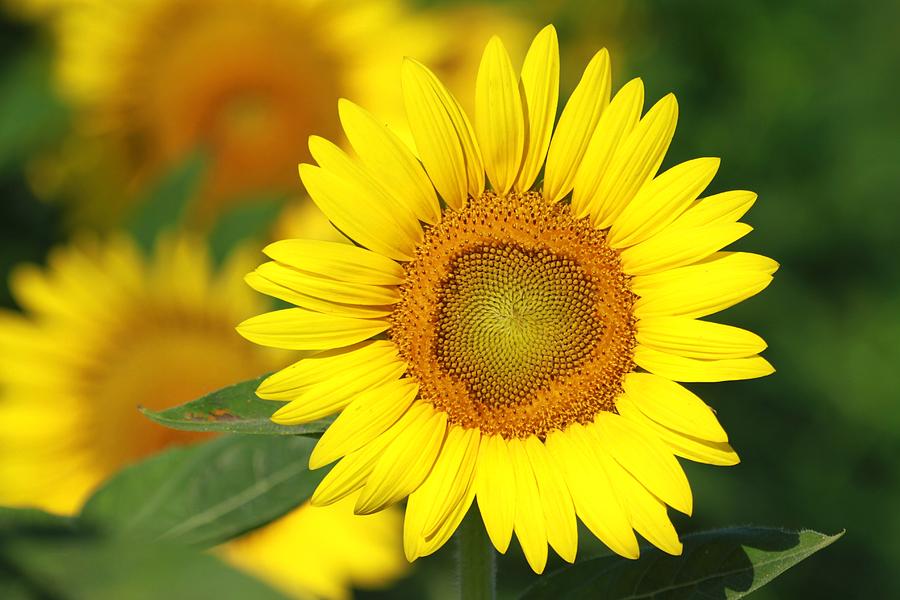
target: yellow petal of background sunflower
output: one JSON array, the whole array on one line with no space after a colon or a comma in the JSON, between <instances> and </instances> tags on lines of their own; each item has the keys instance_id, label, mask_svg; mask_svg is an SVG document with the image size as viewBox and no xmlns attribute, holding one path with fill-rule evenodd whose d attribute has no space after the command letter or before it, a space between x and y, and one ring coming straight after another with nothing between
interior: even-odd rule
<instances>
[{"instance_id":1,"label":"yellow petal of background sunflower","mask_svg":"<svg viewBox=\"0 0 900 600\"><path fill-rule=\"evenodd\" d=\"M681 317L654 317L638 320L636 338L638 343L660 351L692 358L711 359L743 358L757 354L768 346L763 339L750 331L727 325Z\"/></svg>"},{"instance_id":2,"label":"yellow petal of background sunflower","mask_svg":"<svg viewBox=\"0 0 900 600\"><path fill-rule=\"evenodd\" d=\"M265 247L263 252L272 259L297 269L347 282L377 285L398 285L404 283L405 275L401 265L387 257L372 251L348 244L325 241L301 239L293 239L274 242Z\"/></svg>"},{"instance_id":3,"label":"yellow petal of background sunflower","mask_svg":"<svg viewBox=\"0 0 900 600\"><path fill-rule=\"evenodd\" d=\"M520 87L526 113L525 147L522 166L515 183L515 190L521 193L529 190L542 168L549 146L558 104L560 68L558 42L556 30L552 25L548 25L535 37L527 53L521 70Z\"/></svg>"},{"instance_id":4,"label":"yellow petal of background sunflower","mask_svg":"<svg viewBox=\"0 0 900 600\"><path fill-rule=\"evenodd\" d=\"M512 461L511 468L515 471L516 485L516 512L514 522L514 529L529 565L538 574L542 573L546 565L548 555L546 525L536 480L523 441L517 437L507 441Z\"/></svg>"},{"instance_id":5,"label":"yellow petal of background sunflower","mask_svg":"<svg viewBox=\"0 0 900 600\"><path fill-rule=\"evenodd\" d=\"M735 222L743 216L752 206L756 200L757 194L747 191L728 191L697 200L672 224L671 228L686 228Z\"/></svg>"},{"instance_id":6,"label":"yellow petal of background sunflower","mask_svg":"<svg viewBox=\"0 0 900 600\"><path fill-rule=\"evenodd\" d=\"M634 362L649 372L680 382L715 382L750 379L766 376L774 372L774 368L763 358L759 356L733 359L711 360L694 359L658 351L639 344L634 353Z\"/></svg>"},{"instance_id":7,"label":"yellow petal of background sunflower","mask_svg":"<svg viewBox=\"0 0 900 600\"><path fill-rule=\"evenodd\" d=\"M669 226L661 232L640 243L620 251L623 271L633 275L645 275L692 264L708 257L751 232L753 228L747 224L731 222L697 227L679 227Z\"/></svg>"},{"instance_id":8,"label":"yellow petal of background sunflower","mask_svg":"<svg viewBox=\"0 0 900 600\"><path fill-rule=\"evenodd\" d=\"M688 515L692 513L692 495L689 483L679 463L668 449L656 439L650 436L619 415L603 411L597 415L593 426L598 442L614 459L655 495L674 508Z\"/></svg>"},{"instance_id":9,"label":"yellow petal of background sunflower","mask_svg":"<svg viewBox=\"0 0 900 600\"><path fill-rule=\"evenodd\" d=\"M463 206L468 194L476 198L484 189L484 170L479 148L475 143L471 125L458 103L433 73L419 62L406 58L402 68L402 82L404 102L410 127L421 159L437 190L450 207L459 208Z\"/></svg>"},{"instance_id":10,"label":"yellow petal of background sunflower","mask_svg":"<svg viewBox=\"0 0 900 600\"><path fill-rule=\"evenodd\" d=\"M573 563L577 552L577 522L574 506L560 468L553 457L548 452L544 444L536 436L531 436L525 440L525 448L537 483L546 524L548 542L564 560Z\"/></svg>"},{"instance_id":11,"label":"yellow petal of background sunflower","mask_svg":"<svg viewBox=\"0 0 900 600\"><path fill-rule=\"evenodd\" d=\"M668 94L654 105L620 144L612 157L608 166L598 184L596 194L597 202L592 205L590 210L592 221L598 228L606 228L615 223L618 216L639 191L656 173L660 166L674 134L678 113L677 102L673 94Z\"/></svg>"},{"instance_id":12,"label":"yellow petal of background sunflower","mask_svg":"<svg viewBox=\"0 0 900 600\"><path fill-rule=\"evenodd\" d=\"M501 553L505 553L509 545L514 527L516 500L516 482L506 441L499 434L482 438L479 454L475 483L478 506L487 531L494 546Z\"/></svg>"},{"instance_id":13,"label":"yellow petal of background sunflower","mask_svg":"<svg viewBox=\"0 0 900 600\"><path fill-rule=\"evenodd\" d=\"M382 454L369 475L355 506L355 513L363 515L376 512L406 497L420 486L430 471L440 451L446 430L447 414L442 411L436 411L428 404L420 403L413 406L407 414L411 418L404 424L402 419L395 425L400 431Z\"/></svg>"},{"instance_id":14,"label":"yellow petal of background sunflower","mask_svg":"<svg viewBox=\"0 0 900 600\"><path fill-rule=\"evenodd\" d=\"M257 394L260 398L275 400L292 400L314 385L329 381L332 377L355 367L369 370L400 362L398 350L394 343L384 340L367 341L345 348L322 352L298 361L266 378L257 389Z\"/></svg>"},{"instance_id":15,"label":"yellow petal of background sunflower","mask_svg":"<svg viewBox=\"0 0 900 600\"><path fill-rule=\"evenodd\" d=\"M702 317L722 310L758 293L767 287L772 280L772 274L777 267L775 261L760 255L745 253L718 253L699 263L648 275L636 276L632 279L631 290L640 297L634 305L634 315L640 319L661 316Z\"/></svg>"},{"instance_id":16,"label":"yellow petal of background sunflower","mask_svg":"<svg viewBox=\"0 0 900 600\"><path fill-rule=\"evenodd\" d=\"M629 558L638 558L639 548L626 511L622 505L597 455L598 450L581 425L577 423L569 426L565 431L554 430L548 435L546 443L547 449L561 467L578 516L593 534L617 554Z\"/></svg>"},{"instance_id":17,"label":"yellow petal of background sunflower","mask_svg":"<svg viewBox=\"0 0 900 600\"><path fill-rule=\"evenodd\" d=\"M518 87L517 78L508 54L499 37L495 36L488 42L483 55L476 80L475 129L479 145L483 155L485 170L495 192L504 196L513 185L521 166L525 140L525 126L522 102Z\"/></svg>"},{"instance_id":18,"label":"yellow petal of background sunflower","mask_svg":"<svg viewBox=\"0 0 900 600\"><path fill-rule=\"evenodd\" d=\"M388 321L375 319L359 319L329 315L299 308L290 308L262 314L251 318L238 325L237 330L244 338L261 345L292 350L325 350L351 345L369 338L386 330L390 325Z\"/></svg>"},{"instance_id":19,"label":"yellow petal of background sunflower","mask_svg":"<svg viewBox=\"0 0 900 600\"><path fill-rule=\"evenodd\" d=\"M403 261L411 260L415 252L415 241L402 233L400 226L396 220L387 212L386 207L367 206L365 210L360 210L358 187L328 171L312 165L301 164L299 170L301 178L308 193L316 205L336 227L360 244L373 251L393 259Z\"/></svg>"},{"instance_id":20,"label":"yellow petal of background sunflower","mask_svg":"<svg viewBox=\"0 0 900 600\"><path fill-rule=\"evenodd\" d=\"M646 184L622 210L612 224L607 238L612 247L621 248L633 245L648 239L663 229L683 213L711 182L720 164L719 158L699 158L676 165Z\"/></svg>"},{"instance_id":21,"label":"yellow petal of background sunflower","mask_svg":"<svg viewBox=\"0 0 900 600\"><path fill-rule=\"evenodd\" d=\"M739 457L727 442L712 442L677 432L664 426L653 420L640 410L628 395L624 394L617 397L616 406L619 414L644 430L646 434L658 437L675 455L697 462L720 466L730 466L740 463Z\"/></svg>"},{"instance_id":22,"label":"yellow petal of background sunflower","mask_svg":"<svg viewBox=\"0 0 900 600\"><path fill-rule=\"evenodd\" d=\"M547 156L543 189L543 196L549 202L553 203L563 198L573 187L576 173L602 113L608 104L611 86L611 79L609 55L606 49L602 49L592 59L586 68L581 80L570 97L563 111L551 140Z\"/></svg>"},{"instance_id":23,"label":"yellow petal of background sunflower","mask_svg":"<svg viewBox=\"0 0 900 600\"><path fill-rule=\"evenodd\" d=\"M309 465L311 469L318 469L364 446L397 422L410 406L418 393L418 385L409 377L388 382L380 386L368 388L355 397L329 426L317 443L310 456Z\"/></svg>"},{"instance_id":24,"label":"yellow petal of background sunflower","mask_svg":"<svg viewBox=\"0 0 900 600\"><path fill-rule=\"evenodd\" d=\"M572 208L577 218L581 218L588 215L592 207L596 207L601 202L597 195L597 190L612 158L624 139L628 136L640 119L644 98L644 89L642 81L636 77L620 89L604 111L592 136L580 166L577 169L572 200Z\"/></svg>"},{"instance_id":25,"label":"yellow petal of background sunflower","mask_svg":"<svg viewBox=\"0 0 900 600\"><path fill-rule=\"evenodd\" d=\"M367 111L344 98L338 101L340 119L348 139L359 157L369 168L370 173L394 198L406 204L407 208L421 220L430 224L436 223L440 216L440 207L432 184L419 162L406 145L392 132Z\"/></svg>"},{"instance_id":26,"label":"yellow petal of background sunflower","mask_svg":"<svg viewBox=\"0 0 900 600\"><path fill-rule=\"evenodd\" d=\"M712 409L705 404L700 398L682 386L668 379L649 373L631 372L624 379L624 391L628 398L648 417L666 427L688 435L715 442L728 442L728 436L719 423Z\"/></svg>"}]
</instances>

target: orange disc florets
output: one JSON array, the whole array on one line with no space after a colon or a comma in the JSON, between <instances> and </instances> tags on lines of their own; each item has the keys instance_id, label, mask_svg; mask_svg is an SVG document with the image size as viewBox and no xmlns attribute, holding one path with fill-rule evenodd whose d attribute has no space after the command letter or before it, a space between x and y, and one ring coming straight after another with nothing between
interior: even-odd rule
<instances>
[{"instance_id":1,"label":"orange disc florets","mask_svg":"<svg viewBox=\"0 0 900 600\"><path fill-rule=\"evenodd\" d=\"M619 255L606 244L605 233L594 228L586 219L574 219L567 205L548 205L538 193L498 195L487 192L459 211L446 211L440 223L428 230L414 260L407 265L407 281L401 288L402 298L392 316L391 338L397 343L413 377L420 383L420 396L448 414L450 423L508 437L544 436L550 431L574 422L587 423L601 410L612 410L625 374L633 368L632 354L635 343L632 308L635 298L620 267Z\"/></svg>"}]
</instances>

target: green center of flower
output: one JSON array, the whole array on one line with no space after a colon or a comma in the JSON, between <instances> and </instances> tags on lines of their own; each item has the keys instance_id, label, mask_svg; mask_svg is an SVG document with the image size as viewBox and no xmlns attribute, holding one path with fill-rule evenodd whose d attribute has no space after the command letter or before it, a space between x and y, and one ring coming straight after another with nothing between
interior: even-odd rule
<instances>
[{"instance_id":1,"label":"green center of flower","mask_svg":"<svg viewBox=\"0 0 900 600\"><path fill-rule=\"evenodd\" d=\"M524 403L535 390L545 387L555 378L581 365L597 342L602 323L594 308L597 289L574 261L540 250L529 250L513 244L479 246L456 257L449 266L449 274L439 294L436 353L439 364L467 383L471 395L491 405Z\"/></svg>"}]
</instances>

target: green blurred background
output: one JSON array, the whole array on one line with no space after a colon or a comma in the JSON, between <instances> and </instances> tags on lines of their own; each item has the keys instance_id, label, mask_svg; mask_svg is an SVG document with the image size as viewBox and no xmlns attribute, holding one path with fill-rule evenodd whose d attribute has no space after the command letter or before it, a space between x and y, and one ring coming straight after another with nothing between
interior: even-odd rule
<instances>
[{"instance_id":1,"label":"green blurred background","mask_svg":"<svg viewBox=\"0 0 900 600\"><path fill-rule=\"evenodd\" d=\"M680 532L741 523L807 527L830 533L847 528L845 538L761 592L765 598L900 598L900 405L900 268L898 264L900 212L900 35L900 2L777 1L735 2L670 1L599 2L495 3L539 25L556 22L564 50L564 90L595 48L607 44L613 51L614 89L638 74L644 79L650 99L674 90L680 102L680 122L667 164L703 155L722 156L724 162L711 191L746 188L758 191L760 199L746 220L756 229L740 246L775 257L782 265L772 288L728 313L723 319L759 332L771 344L767 354L778 373L760 381L697 386L716 410L743 462L731 469L687 465L695 493L695 517L677 522ZM41 262L50 246L66 239L63 207L36 200L27 181L30 159L59 140L67 128L67 111L52 93L48 65L52 51L42 31L6 16L0 25L0 266L4 282L11 266L22 261ZM500 570L505 589L520 589L529 575L518 556L504 558ZM452 548L418 566L420 576L402 585L412 594L435 575ZM0 290L0 305L14 306L5 284Z\"/></svg>"}]
</instances>

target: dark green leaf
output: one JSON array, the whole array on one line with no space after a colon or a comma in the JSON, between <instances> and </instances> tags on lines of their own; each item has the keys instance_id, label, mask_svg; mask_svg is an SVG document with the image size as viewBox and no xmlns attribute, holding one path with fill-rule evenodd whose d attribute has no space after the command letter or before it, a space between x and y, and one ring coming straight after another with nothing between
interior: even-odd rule
<instances>
[{"instance_id":1,"label":"dark green leaf","mask_svg":"<svg viewBox=\"0 0 900 600\"><path fill-rule=\"evenodd\" d=\"M171 544L144 544L116 538L106 539L91 535L60 534L56 535L23 535L3 537L0 546L0 590L5 598L93 600L155 600L162 598L177 600L248 598L267 600L285 600L283 596L262 583L227 566L215 557L183 546Z\"/></svg>"},{"instance_id":2,"label":"dark green leaf","mask_svg":"<svg viewBox=\"0 0 900 600\"><path fill-rule=\"evenodd\" d=\"M297 436L224 436L207 443L174 449L122 470L89 499L81 514L85 522L118 536L154 540L171 540L203 546L218 544L274 520L307 500L324 474L324 470L310 472L307 465L314 439Z\"/></svg>"},{"instance_id":3,"label":"dark green leaf","mask_svg":"<svg viewBox=\"0 0 900 600\"><path fill-rule=\"evenodd\" d=\"M0 75L0 172L30 157L32 153L62 134L68 119L66 107L53 91L50 52L32 51L23 53L8 64Z\"/></svg>"},{"instance_id":4,"label":"dark green leaf","mask_svg":"<svg viewBox=\"0 0 900 600\"><path fill-rule=\"evenodd\" d=\"M74 529L76 525L75 520L69 517L52 514L37 509L27 508L20 508L0 507L0 537L25 531L65 530Z\"/></svg>"},{"instance_id":5,"label":"dark green leaf","mask_svg":"<svg viewBox=\"0 0 900 600\"><path fill-rule=\"evenodd\" d=\"M654 549L645 549L639 560L633 561L614 556L607 556L582 562L543 577L522 596L523 600L588 598L609 600L668 599L732 599L741 598L763 586L793 566L837 540L843 533L831 536L807 530L796 532L764 527L736 527L684 536L684 553L676 558Z\"/></svg>"},{"instance_id":6,"label":"dark green leaf","mask_svg":"<svg viewBox=\"0 0 900 600\"><path fill-rule=\"evenodd\" d=\"M221 263L238 245L247 240L264 236L280 212L283 206L284 198L255 198L244 200L231 209L223 213L216 222L209 236L209 244L211 255L216 263Z\"/></svg>"},{"instance_id":7,"label":"dark green leaf","mask_svg":"<svg viewBox=\"0 0 900 600\"><path fill-rule=\"evenodd\" d=\"M168 409L156 412L145 408L140 408L141 412L153 421L168 427L181 430L253 434L282 435L318 435L325 431L334 418L328 418L306 424L287 426L274 423L269 418L283 403L259 399L254 393L264 376L223 388L188 403Z\"/></svg>"},{"instance_id":8,"label":"dark green leaf","mask_svg":"<svg viewBox=\"0 0 900 600\"><path fill-rule=\"evenodd\" d=\"M201 151L196 151L177 164L154 185L140 202L127 220L127 228L141 248L148 252L151 250L158 236L164 230L179 225L199 190L209 162L207 154Z\"/></svg>"}]
</instances>

